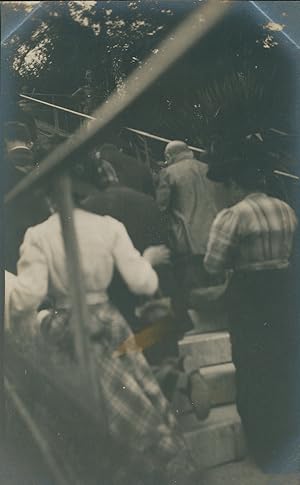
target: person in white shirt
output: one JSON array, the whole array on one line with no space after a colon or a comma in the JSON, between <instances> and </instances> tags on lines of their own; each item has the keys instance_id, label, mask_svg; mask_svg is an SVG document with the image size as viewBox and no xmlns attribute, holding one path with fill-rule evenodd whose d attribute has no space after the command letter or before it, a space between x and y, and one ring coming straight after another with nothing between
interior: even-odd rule
<instances>
[{"instance_id":1,"label":"person in white shirt","mask_svg":"<svg viewBox=\"0 0 300 485\"><path fill-rule=\"evenodd\" d=\"M183 439L177 429L177 423L151 372L141 352L126 352L118 355L118 349L132 334L127 322L110 302L107 293L107 289L112 279L114 268L117 268L122 277L132 292L143 295L153 295L158 287L158 278L150 263L134 247L123 224L108 216L101 216L74 208L74 220L78 241L82 269L82 273L89 313L89 321L85 322L89 337L91 355L98 367L102 398L107 402L108 421L111 435L128 455L133 467L128 466L126 471L132 483L139 483L135 474L142 470L144 475L149 477L149 483L153 483L153 473L159 471L164 480L172 475L173 463L182 462L182 483L194 483L189 477L195 472ZM55 213L44 222L27 230L20 252L17 277L10 298L12 322L17 329L26 326L38 333L43 329L43 334L50 344L65 351L69 351L72 358L73 346L70 325L71 307L65 253L59 215ZM55 311L45 326L40 327L37 321L37 313L40 305L47 295L55 302Z\"/></svg>"}]
</instances>

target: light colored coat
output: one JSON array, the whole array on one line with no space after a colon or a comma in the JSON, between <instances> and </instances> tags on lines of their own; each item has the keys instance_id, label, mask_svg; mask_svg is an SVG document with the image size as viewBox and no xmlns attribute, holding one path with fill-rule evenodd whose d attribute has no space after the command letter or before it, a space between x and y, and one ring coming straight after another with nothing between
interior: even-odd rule
<instances>
[{"instance_id":1,"label":"light colored coat","mask_svg":"<svg viewBox=\"0 0 300 485\"><path fill-rule=\"evenodd\" d=\"M207 171L207 167L204 163L192 158L188 158L174 163L161 171L159 181L157 192L157 201L161 211L167 214L169 222L169 227L170 243L174 251L180 254L205 254L210 228L215 217L219 209L224 205L222 200L218 200L217 195L219 184L209 181L206 176Z\"/></svg>"}]
</instances>

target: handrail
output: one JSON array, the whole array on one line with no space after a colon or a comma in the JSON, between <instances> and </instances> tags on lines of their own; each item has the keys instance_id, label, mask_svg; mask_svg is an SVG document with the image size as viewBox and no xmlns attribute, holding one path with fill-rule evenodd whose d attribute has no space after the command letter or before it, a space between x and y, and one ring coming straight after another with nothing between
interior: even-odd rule
<instances>
[{"instance_id":1,"label":"handrail","mask_svg":"<svg viewBox=\"0 0 300 485\"><path fill-rule=\"evenodd\" d=\"M41 104L69 113L73 114L77 116L91 120L97 120L94 116L89 115L58 105L41 100L36 99L31 97L20 93L20 97L24 98L31 101ZM133 128L129 127L125 127L126 130L130 131L155 140L163 142L170 142L171 140L157 135L151 134L147 132ZM198 147L189 146L190 149L201 153L205 153L205 150Z\"/></svg>"},{"instance_id":2,"label":"handrail","mask_svg":"<svg viewBox=\"0 0 300 485\"><path fill-rule=\"evenodd\" d=\"M300 179L300 177L289 173L284 171L278 170L274 170L274 174L282 176L295 180L299 181Z\"/></svg>"},{"instance_id":3,"label":"handrail","mask_svg":"<svg viewBox=\"0 0 300 485\"><path fill-rule=\"evenodd\" d=\"M216 0L210 0L203 6L202 4L179 25L170 36L159 45L157 54L151 54L149 58L128 77L124 87L125 94L121 96L117 90L92 114L97 119L92 121L88 126L82 127L75 132L74 136L59 146L37 167L13 188L5 197L5 203L8 203L24 191L29 189L33 184L47 175L62 163L79 148L84 145L97 133L122 112L192 46L202 37L221 19L231 6L233 2L220 2ZM207 22L202 22L204 14Z\"/></svg>"},{"instance_id":4,"label":"handrail","mask_svg":"<svg viewBox=\"0 0 300 485\"><path fill-rule=\"evenodd\" d=\"M64 107L33 98L22 94L19 96L31 101L46 105L52 107L52 108L61 110L90 120L97 120L94 116L89 115ZM129 127L125 127L125 129L132 132L148 138L163 142L170 143L171 139L166 138L155 135L144 131ZM281 170L274 170L274 174L286 177L295 180L300 180L300 177ZM204 149L194 146L188 145L188 148L194 151L201 153L207 153ZM286 134L275 129L270 129L284 135Z\"/></svg>"},{"instance_id":5,"label":"handrail","mask_svg":"<svg viewBox=\"0 0 300 485\"><path fill-rule=\"evenodd\" d=\"M71 113L84 118L91 120L95 120L96 118L93 116L82 113L68 108L57 105L41 100L36 99L27 95L21 94L19 96L25 99L39 103L47 106L52 107L56 109Z\"/></svg>"},{"instance_id":6,"label":"handrail","mask_svg":"<svg viewBox=\"0 0 300 485\"><path fill-rule=\"evenodd\" d=\"M128 127L125 127L127 130L137 134L159 141L168 143L172 140L166 138L155 135L136 129ZM206 153L206 150L205 150L201 148L189 145L188 144L188 148L194 151L202 153Z\"/></svg>"}]
</instances>

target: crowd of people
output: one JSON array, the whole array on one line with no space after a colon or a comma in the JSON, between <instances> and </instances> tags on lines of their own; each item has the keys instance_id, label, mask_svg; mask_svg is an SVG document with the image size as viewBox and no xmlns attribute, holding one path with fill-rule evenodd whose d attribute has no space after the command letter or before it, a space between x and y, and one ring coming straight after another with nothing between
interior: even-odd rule
<instances>
[{"instance_id":1,"label":"crowd of people","mask_svg":"<svg viewBox=\"0 0 300 485\"><path fill-rule=\"evenodd\" d=\"M159 483L194 484L198 473L179 429L171 407L177 392L185 394L199 419L207 418L210 409L209 390L198 372L187 374L178 353L178 342L187 331L194 331L188 312L192 289L224 286L237 384L237 403L251 453L262 466L271 466L296 430L296 404L291 404L295 377L291 370L295 364L298 341L291 348L288 336L294 318L289 289L292 283L290 264L297 221L294 210L283 200L273 195L261 162L244 165L242 160L208 160L208 164L199 161L184 141L174 140L165 146L165 163L155 180L147 167L113 145L102 143L69 167L74 203L74 221L78 240L89 319L85 324L89 338L91 355L99 368L99 379L108 408L111 437L119 442L123 440L128 459L126 470L128 483L152 484L155 476ZM54 190L55 180L45 189L38 188L24 195L24 203L17 200L7 207L5 261L7 284L7 320L10 331L26 333L34 339L38 333L50 344L55 345L70 358L74 358L69 287L64 248ZM20 120L7 126L6 155L10 187L35 166L39 152L34 152L34 143L27 120ZM134 334L143 351L115 353ZM150 343L142 336L158 322L156 334Z\"/></svg>"}]
</instances>

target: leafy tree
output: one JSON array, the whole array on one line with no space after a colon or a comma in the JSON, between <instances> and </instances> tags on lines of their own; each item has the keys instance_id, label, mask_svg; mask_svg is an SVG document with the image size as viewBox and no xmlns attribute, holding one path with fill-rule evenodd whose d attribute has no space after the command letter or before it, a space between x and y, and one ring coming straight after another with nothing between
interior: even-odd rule
<instances>
[{"instance_id":1,"label":"leafy tree","mask_svg":"<svg viewBox=\"0 0 300 485\"><path fill-rule=\"evenodd\" d=\"M25 10L27 18L22 26L4 43L6 57L10 67L21 81L25 80L38 85L50 87L50 79L52 90L68 90L81 80L86 69L93 69L97 74L99 82L105 92L109 92L117 86L120 86L130 71L141 64L144 57L154 51L154 47L171 27L175 25L182 16L196 6L200 2L193 0L183 8L171 8L168 1L152 1L147 3L139 1L122 2L70 1L41 2L28 14L29 6L23 5L30 2L2 2L3 17L4 22L15 13L16 19L20 19L20 11ZM68 74L68 85L65 78L66 70Z\"/></svg>"},{"instance_id":2,"label":"leafy tree","mask_svg":"<svg viewBox=\"0 0 300 485\"><path fill-rule=\"evenodd\" d=\"M278 24L270 25L263 17L257 17L249 2L236 2L235 8L197 44L124 113L123 124L159 134L165 137L185 139L192 144L208 147L212 139L221 136L242 136L271 127L287 133L293 133L293 108L294 78L290 61L286 53L284 37L280 33L282 26ZM189 13L200 4L199 0L180 2L153 0L148 2L135 0L126 2L109 1L37 2L29 6L24 2L2 2L3 23L11 23L14 16L19 21L23 14L29 15L23 26L6 40L3 51L4 65L8 66L10 85L16 90L26 83L29 89L45 92L70 94L82 84L85 71L90 68L94 73L104 100L116 88L123 92L125 79L132 70L142 66L146 57L157 52L161 40L170 35L174 27ZM153 157L160 158L162 150L161 145L155 145Z\"/></svg>"}]
</instances>

